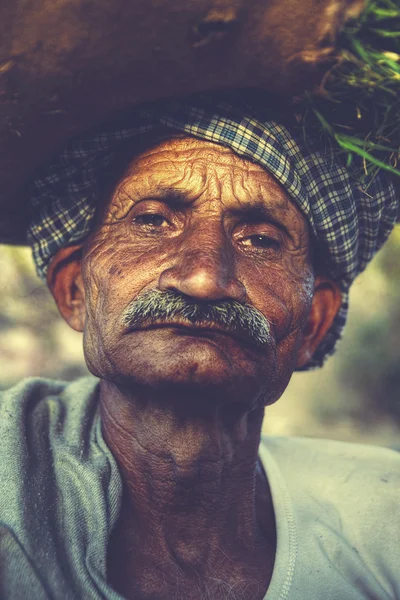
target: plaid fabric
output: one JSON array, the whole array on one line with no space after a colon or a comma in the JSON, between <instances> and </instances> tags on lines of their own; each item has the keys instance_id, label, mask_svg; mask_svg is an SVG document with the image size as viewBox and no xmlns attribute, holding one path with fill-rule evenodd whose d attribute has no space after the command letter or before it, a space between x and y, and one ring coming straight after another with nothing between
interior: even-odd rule
<instances>
[{"instance_id":1,"label":"plaid fabric","mask_svg":"<svg viewBox=\"0 0 400 600\"><path fill-rule=\"evenodd\" d=\"M367 192L352 182L348 172L314 140L305 141L299 132L269 118L267 103L261 108L260 95L254 103L254 95L230 91L225 93L196 95L185 99L158 102L135 109L106 124L102 128L69 142L62 152L39 174L33 185L30 198L31 208L31 220L28 234L39 276L45 279L49 263L58 249L82 240L90 231L99 190L99 176L112 161L115 152L122 144L147 132L168 128L229 147L237 154L257 162L272 174L280 182L308 220L311 230L320 246L325 248L330 258L329 273L340 284L342 291L342 305L333 325L306 368L321 366L325 358L333 352L345 324L348 310L348 290L355 277L362 271L387 238L396 221L397 205L394 187L383 173L368 183Z\"/></svg>"}]
</instances>

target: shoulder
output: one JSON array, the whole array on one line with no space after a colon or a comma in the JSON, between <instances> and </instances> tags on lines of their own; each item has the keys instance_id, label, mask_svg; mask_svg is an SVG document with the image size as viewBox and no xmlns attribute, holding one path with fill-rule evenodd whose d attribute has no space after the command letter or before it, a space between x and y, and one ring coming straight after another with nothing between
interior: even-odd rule
<instances>
[{"instance_id":1,"label":"shoulder","mask_svg":"<svg viewBox=\"0 0 400 600\"><path fill-rule=\"evenodd\" d=\"M23 403L33 396L41 398L49 393L58 393L67 386L67 382L47 379L36 377L29 377L20 381L10 388L6 389L0 391L0 406L10 402L19 403Z\"/></svg>"},{"instance_id":2,"label":"shoulder","mask_svg":"<svg viewBox=\"0 0 400 600\"><path fill-rule=\"evenodd\" d=\"M343 548L351 548L363 562L378 574L378 565L385 564L385 574L399 586L398 567L400 556L400 453L387 448L327 440L290 437L264 437L260 447L260 455L265 451L272 460L283 483L289 494L298 525L303 537L315 535L319 545L324 544L324 551L329 554L333 550L343 553ZM387 577L380 574L382 581Z\"/></svg>"},{"instance_id":3,"label":"shoulder","mask_svg":"<svg viewBox=\"0 0 400 600\"><path fill-rule=\"evenodd\" d=\"M93 377L84 377L72 382L48 379L37 377L30 377L22 380L15 385L8 389L0 390L0 409L6 405L11 403L13 407L21 406L32 405L51 397L63 397L63 395L73 393L79 390L79 396L91 389L99 381Z\"/></svg>"},{"instance_id":4,"label":"shoulder","mask_svg":"<svg viewBox=\"0 0 400 600\"><path fill-rule=\"evenodd\" d=\"M300 484L305 493L317 494L321 497L332 497L343 503L363 497L363 504L375 502L379 505L383 502L389 503L397 498L400 491L400 453L388 448L329 440L293 437L263 437L261 445L265 447L273 457L283 476L290 486ZM365 495L368 491L368 501Z\"/></svg>"},{"instance_id":5,"label":"shoulder","mask_svg":"<svg viewBox=\"0 0 400 600\"><path fill-rule=\"evenodd\" d=\"M11 448L18 439L23 443L23 438L27 439L33 432L45 434L56 429L60 433L73 420L76 424L86 418L87 414L91 412L95 403L98 380L93 377L85 377L72 382L59 381L40 378L26 378L11 388L0 391L0 447L4 450L7 445Z\"/></svg>"},{"instance_id":6,"label":"shoulder","mask_svg":"<svg viewBox=\"0 0 400 600\"><path fill-rule=\"evenodd\" d=\"M0 393L0 517L8 507L16 507L19 501L23 507L28 497L34 498L36 494L40 495L53 479L55 469L64 460L82 455L82 449L87 448L95 420L97 397L97 380L91 377L78 380L72 383L34 378L23 380L15 386Z\"/></svg>"},{"instance_id":7,"label":"shoulder","mask_svg":"<svg viewBox=\"0 0 400 600\"><path fill-rule=\"evenodd\" d=\"M104 450L102 439L98 444L98 380L90 376L71 383L39 379L24 380L9 390L0 392L0 562L1 566L0 599L3 591L11 598L78 597L72 594L63 595L61 591L68 588L78 555L88 548L93 542L93 528L99 524L100 539L108 525L108 494L112 494L113 507L117 505L114 496L119 493L119 481L111 455ZM41 581L48 592L42 590Z\"/></svg>"},{"instance_id":8,"label":"shoulder","mask_svg":"<svg viewBox=\"0 0 400 600\"><path fill-rule=\"evenodd\" d=\"M392 449L379 446L368 445L324 439L296 437L275 437L263 436L261 440L261 446L265 446L269 451L283 466L290 468L294 461L308 467L310 461L315 469L323 469L326 474L334 474L338 477L349 474L349 470L353 471L353 475L366 472L372 477L380 473L383 469L395 467L397 472L400 464L400 453Z\"/></svg>"}]
</instances>

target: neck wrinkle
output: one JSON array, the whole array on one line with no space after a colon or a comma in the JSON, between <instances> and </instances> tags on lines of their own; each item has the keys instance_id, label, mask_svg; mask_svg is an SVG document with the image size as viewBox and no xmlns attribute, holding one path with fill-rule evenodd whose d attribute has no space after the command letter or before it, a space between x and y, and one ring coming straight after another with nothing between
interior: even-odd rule
<instances>
[{"instance_id":1,"label":"neck wrinkle","mask_svg":"<svg viewBox=\"0 0 400 600\"><path fill-rule=\"evenodd\" d=\"M174 411L174 404L166 403L164 409L157 403L121 394L119 390L108 383L102 386L100 397L104 437L119 466L124 488L121 513L113 537L115 544L118 537L120 551L133 557L140 553L143 571L157 569L157 565L180 570L182 577L196 577L201 580L224 570L228 572L237 564L241 569L258 554L263 555L275 542L275 532L265 525L265 517L257 515L260 494L265 494L265 485L261 480L263 475L258 466L258 449L264 409L258 408L247 412L238 407L221 406L216 409L184 415L181 409Z\"/></svg>"}]
</instances>

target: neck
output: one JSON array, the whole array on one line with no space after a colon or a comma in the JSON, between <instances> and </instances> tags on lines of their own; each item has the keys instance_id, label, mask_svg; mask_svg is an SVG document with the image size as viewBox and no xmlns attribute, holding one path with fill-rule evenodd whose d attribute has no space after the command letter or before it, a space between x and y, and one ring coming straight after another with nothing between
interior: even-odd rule
<instances>
[{"instance_id":1,"label":"neck","mask_svg":"<svg viewBox=\"0 0 400 600\"><path fill-rule=\"evenodd\" d=\"M247 595L235 595L235 598L263 598L265 591L265 576L272 571L275 543L275 526L268 485L258 459L258 448L263 415L263 408L249 409L249 404L213 402L209 395L203 399L190 395L183 396L138 394L103 381L101 387L101 405L104 436L119 466L123 482L124 494L120 518L110 543L109 566L118 581L126 570L132 576L127 584L129 591L121 585L119 591L136 598L157 598L172 597L181 598L177 589L182 590L182 598L199 597L199 589L205 586L209 593L211 580L215 589L210 597L224 598L221 589L242 583ZM194 582L198 585L197 592L193 591ZM220 578L226 572L227 582ZM114 545L114 559L111 554Z\"/></svg>"}]
</instances>

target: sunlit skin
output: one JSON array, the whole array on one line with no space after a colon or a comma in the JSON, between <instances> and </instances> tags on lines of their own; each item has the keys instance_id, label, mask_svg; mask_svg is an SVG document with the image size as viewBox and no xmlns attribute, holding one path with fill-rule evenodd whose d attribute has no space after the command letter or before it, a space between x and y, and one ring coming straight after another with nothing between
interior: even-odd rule
<instances>
[{"instance_id":1,"label":"sunlit skin","mask_svg":"<svg viewBox=\"0 0 400 600\"><path fill-rule=\"evenodd\" d=\"M125 597L140 600L198 600L203 598L257 600L263 599L271 579L276 549L274 512L268 483L257 457L264 407L281 397L295 367L306 364L329 328L341 301L337 286L326 277L314 277L307 222L281 186L261 166L239 157L227 148L187 137L163 142L135 157L102 213L101 221L79 254L76 247L61 250L52 262L48 280L61 312L72 328L84 332L84 350L89 369L101 379L100 396L104 437L119 466L124 486L122 509L108 548L108 576L110 584ZM270 341L261 349L225 331L170 325L128 331L120 318L133 298L151 289L173 290L199 302L234 301L251 304L266 316L272 325Z\"/></svg>"}]
</instances>

